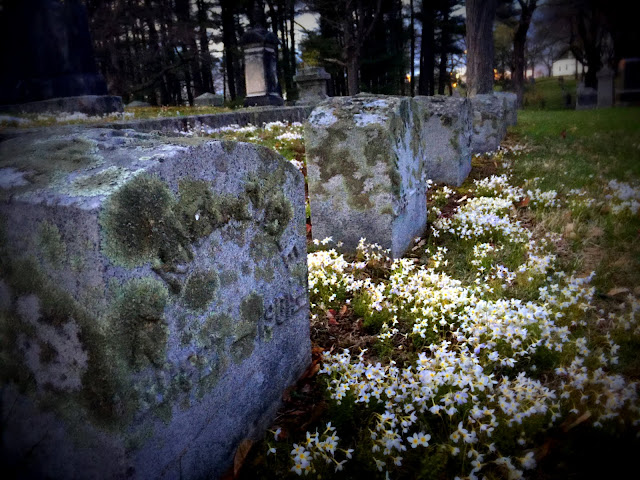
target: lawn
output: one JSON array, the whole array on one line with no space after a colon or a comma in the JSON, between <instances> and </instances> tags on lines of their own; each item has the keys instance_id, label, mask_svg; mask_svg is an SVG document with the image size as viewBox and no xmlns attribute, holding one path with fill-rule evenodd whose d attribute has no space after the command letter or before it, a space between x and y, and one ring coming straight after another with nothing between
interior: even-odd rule
<instances>
[{"instance_id":1,"label":"lawn","mask_svg":"<svg viewBox=\"0 0 640 480\"><path fill-rule=\"evenodd\" d=\"M640 238L640 108L589 111L520 111L519 125L510 131L502 151L474 158L471 178L461 187L433 186L428 197L430 228L403 259L392 261L382 249L363 242L356 255L341 255L330 240L317 239L309 244L309 280L314 361L304 378L284 396L284 406L267 436L244 456L251 442L245 442L236 459L239 478L276 478L301 475L329 478L443 478L596 478L621 476L640 447L637 438L640 329L638 325ZM286 126L226 131L213 135L254 141L278 148L304 171L303 145L296 126L289 140Z\"/></svg>"}]
</instances>

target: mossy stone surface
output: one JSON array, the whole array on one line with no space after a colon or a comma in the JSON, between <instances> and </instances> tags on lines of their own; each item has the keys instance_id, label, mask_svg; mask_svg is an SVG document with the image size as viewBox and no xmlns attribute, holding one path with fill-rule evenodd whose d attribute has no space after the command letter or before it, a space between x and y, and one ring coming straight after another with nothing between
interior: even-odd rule
<instances>
[{"instance_id":1,"label":"mossy stone surface","mask_svg":"<svg viewBox=\"0 0 640 480\"><path fill-rule=\"evenodd\" d=\"M305 135L310 204L314 237L321 238L331 236L337 242L342 242L344 250L354 250L362 236L391 250L394 256L400 256L408 246L411 238L420 234L426 225L426 205L423 200L425 190L421 157L424 149L417 134L419 129L415 122L419 115L415 102L408 98L360 95L354 97L332 98L318 105L305 125Z\"/></svg>"},{"instance_id":2,"label":"mossy stone surface","mask_svg":"<svg viewBox=\"0 0 640 480\"><path fill-rule=\"evenodd\" d=\"M297 170L273 151L251 145L201 141L190 145L167 138L133 132L78 128L39 134L37 144L21 149L8 145L19 156L2 165L9 181L0 183L0 369L0 392L16 406L7 422L4 439L21 459L31 447L28 438L44 438L28 467L34 477L70 478L78 471L126 479L128 467L144 478L178 477L180 462L190 465L190 477L221 476L240 438L258 435L273 418L283 391L306 369L310 356L306 276L301 275L306 263L304 180ZM35 154L60 165L45 166L33 163Z\"/></svg>"}]
</instances>

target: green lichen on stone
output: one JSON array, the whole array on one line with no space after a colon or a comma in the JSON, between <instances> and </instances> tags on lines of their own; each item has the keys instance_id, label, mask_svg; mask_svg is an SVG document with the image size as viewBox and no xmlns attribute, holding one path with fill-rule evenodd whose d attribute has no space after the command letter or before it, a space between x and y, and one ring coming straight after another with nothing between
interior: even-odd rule
<instances>
[{"instance_id":1,"label":"green lichen on stone","mask_svg":"<svg viewBox=\"0 0 640 480\"><path fill-rule=\"evenodd\" d=\"M67 190L70 194L78 196L88 196L105 195L132 176L133 172L121 167L111 166L99 172L81 176L75 178L70 186Z\"/></svg>"},{"instance_id":2,"label":"green lichen on stone","mask_svg":"<svg viewBox=\"0 0 640 480\"><path fill-rule=\"evenodd\" d=\"M445 127L449 127L453 124L453 120L450 116L446 115L441 115L440 118L441 124Z\"/></svg>"},{"instance_id":3,"label":"green lichen on stone","mask_svg":"<svg viewBox=\"0 0 640 480\"><path fill-rule=\"evenodd\" d=\"M216 272L212 270L199 270L192 273L187 279L183 294L183 301L186 306L193 310L204 310L212 302L217 291L220 285L220 281Z\"/></svg>"},{"instance_id":4,"label":"green lichen on stone","mask_svg":"<svg viewBox=\"0 0 640 480\"><path fill-rule=\"evenodd\" d=\"M226 337L227 338L233 335L233 323L232 319L229 315L221 313L216 313L208 316L201 328L198 337L202 345L206 348L213 348L220 351L221 354L224 349Z\"/></svg>"},{"instance_id":5,"label":"green lichen on stone","mask_svg":"<svg viewBox=\"0 0 640 480\"><path fill-rule=\"evenodd\" d=\"M114 263L129 267L137 266L158 258L164 263L176 263L190 261L191 253L188 247L188 239L173 211L175 200L167 185L159 177L141 174L123 186L109 198L101 215L100 221L103 231L103 251Z\"/></svg>"},{"instance_id":6,"label":"green lichen on stone","mask_svg":"<svg viewBox=\"0 0 640 480\"><path fill-rule=\"evenodd\" d=\"M169 292L164 284L154 278L145 277L130 280L119 289L114 300L111 316L111 332L112 344L120 353L134 371L149 366L159 367L165 362L168 336L168 328L163 314L168 301Z\"/></svg>"},{"instance_id":7,"label":"green lichen on stone","mask_svg":"<svg viewBox=\"0 0 640 480\"><path fill-rule=\"evenodd\" d=\"M454 150L455 151L459 151L460 147L460 146L457 133L455 132L452 134L449 141Z\"/></svg>"},{"instance_id":8,"label":"green lichen on stone","mask_svg":"<svg viewBox=\"0 0 640 480\"><path fill-rule=\"evenodd\" d=\"M249 220L250 216L248 210L248 199L242 195L238 197L233 195L223 194L215 194L211 191L209 183L203 180L197 180L188 178L179 181L179 199L175 209L177 216L192 240L208 236L213 230L221 227L231 220L242 222Z\"/></svg>"},{"instance_id":9,"label":"green lichen on stone","mask_svg":"<svg viewBox=\"0 0 640 480\"><path fill-rule=\"evenodd\" d=\"M243 299L240 306L240 313L241 319L245 322L257 324L264 313L264 308L263 297L255 292L253 292Z\"/></svg>"},{"instance_id":10,"label":"green lichen on stone","mask_svg":"<svg viewBox=\"0 0 640 480\"><path fill-rule=\"evenodd\" d=\"M103 161L101 157L97 155L97 142L77 136L70 139L53 136L30 135L5 141L0 143L0 168L13 167L25 173L25 178L29 181L29 185L19 186L8 191L11 192L22 191L49 185L64 177L71 172L99 165Z\"/></svg>"},{"instance_id":11,"label":"green lichen on stone","mask_svg":"<svg viewBox=\"0 0 640 480\"><path fill-rule=\"evenodd\" d=\"M220 276L220 283L222 287L226 287L238 281L238 273L232 270L225 270Z\"/></svg>"},{"instance_id":12,"label":"green lichen on stone","mask_svg":"<svg viewBox=\"0 0 640 480\"><path fill-rule=\"evenodd\" d=\"M265 228L266 232L276 238L280 238L282 234L293 217L293 209L291 204L282 192L275 192L269 197L265 212Z\"/></svg>"},{"instance_id":13,"label":"green lichen on stone","mask_svg":"<svg viewBox=\"0 0 640 480\"><path fill-rule=\"evenodd\" d=\"M253 292L243 299L240 306L240 314L241 320L234 325L234 335L235 339L231 346L231 355L234 363L240 363L249 357L253 352L255 345L255 339L258 329L258 324L264 313L264 305L262 296Z\"/></svg>"},{"instance_id":14,"label":"green lichen on stone","mask_svg":"<svg viewBox=\"0 0 640 480\"><path fill-rule=\"evenodd\" d=\"M232 154L235 149L237 145L237 142L225 140L221 140L220 143L222 147L223 150L228 154Z\"/></svg>"},{"instance_id":15,"label":"green lichen on stone","mask_svg":"<svg viewBox=\"0 0 640 480\"><path fill-rule=\"evenodd\" d=\"M53 266L59 266L66 257L67 252L65 243L63 241L57 226L47 221L41 223L38 233L37 243L44 259Z\"/></svg>"},{"instance_id":16,"label":"green lichen on stone","mask_svg":"<svg viewBox=\"0 0 640 480\"><path fill-rule=\"evenodd\" d=\"M40 321L58 327L73 319L79 327L79 339L88 355L87 367L82 378L82 389L76 392L59 392L53 396L47 396L47 408L52 409L63 415L73 417L73 412L78 408L85 408L92 422L109 429L117 429L128 422L137 405L137 397L133 395L122 395L131 388L124 371L119 364L118 357L111 348L113 338L102 329L100 320L92 315L67 292L59 288L40 268L35 258L9 256L4 248L0 248L0 272L16 297L33 294L40 300ZM36 334L34 327L11 314L0 313L0 360L3 366L0 377L4 383L14 382L21 391L35 391L35 380L22 363L22 356L15 351L17 335L24 335L35 340ZM54 352L49 350L44 356L53 356Z\"/></svg>"},{"instance_id":17,"label":"green lichen on stone","mask_svg":"<svg viewBox=\"0 0 640 480\"><path fill-rule=\"evenodd\" d=\"M263 268L257 265L255 268L255 278L258 280L262 280L266 282L272 282L274 278L274 269L271 265L267 265Z\"/></svg>"},{"instance_id":18,"label":"green lichen on stone","mask_svg":"<svg viewBox=\"0 0 640 480\"><path fill-rule=\"evenodd\" d=\"M251 241L250 246L249 253L251 257L256 263L272 257L278 253L277 246L273 238L263 233L257 232Z\"/></svg>"}]
</instances>

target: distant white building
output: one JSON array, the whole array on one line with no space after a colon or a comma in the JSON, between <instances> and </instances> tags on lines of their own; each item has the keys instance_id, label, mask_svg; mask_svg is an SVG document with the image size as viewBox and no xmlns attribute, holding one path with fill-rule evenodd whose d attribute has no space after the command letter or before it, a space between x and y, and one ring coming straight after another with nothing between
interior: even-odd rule
<instances>
[{"instance_id":1,"label":"distant white building","mask_svg":"<svg viewBox=\"0 0 640 480\"><path fill-rule=\"evenodd\" d=\"M588 67L584 66L581 62L579 62L569 51L565 56L565 57L555 61L552 66L552 76L556 77L563 76L572 76L577 73L579 74L588 71Z\"/></svg>"}]
</instances>

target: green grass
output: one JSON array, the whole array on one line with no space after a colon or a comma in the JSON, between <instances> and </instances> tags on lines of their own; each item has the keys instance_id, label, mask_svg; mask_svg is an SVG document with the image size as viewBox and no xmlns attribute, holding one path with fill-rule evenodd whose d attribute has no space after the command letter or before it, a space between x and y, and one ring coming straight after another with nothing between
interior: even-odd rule
<instances>
[{"instance_id":1,"label":"green grass","mask_svg":"<svg viewBox=\"0 0 640 480\"><path fill-rule=\"evenodd\" d=\"M586 111L519 111L518 125L512 129L513 139L528 146L530 150L514 162L513 169L516 183L522 183L527 179L540 178L536 185L543 190L555 190L566 196L573 189L582 189L589 198L598 199L602 204L591 207L560 209L539 219L547 229L567 235L574 258L585 269L593 268L598 274L595 285L604 292L625 285L632 291L640 282L640 220L638 216L612 214L604 198L609 180L636 183L640 180L640 108L612 108Z\"/></svg>"},{"instance_id":2,"label":"green grass","mask_svg":"<svg viewBox=\"0 0 640 480\"><path fill-rule=\"evenodd\" d=\"M534 84L527 84L525 90L523 105L524 109L543 110L559 110L566 109L565 98L565 94L569 93L572 99L571 108L575 108L576 83L575 79L568 77L545 77L536 79Z\"/></svg>"}]
</instances>

